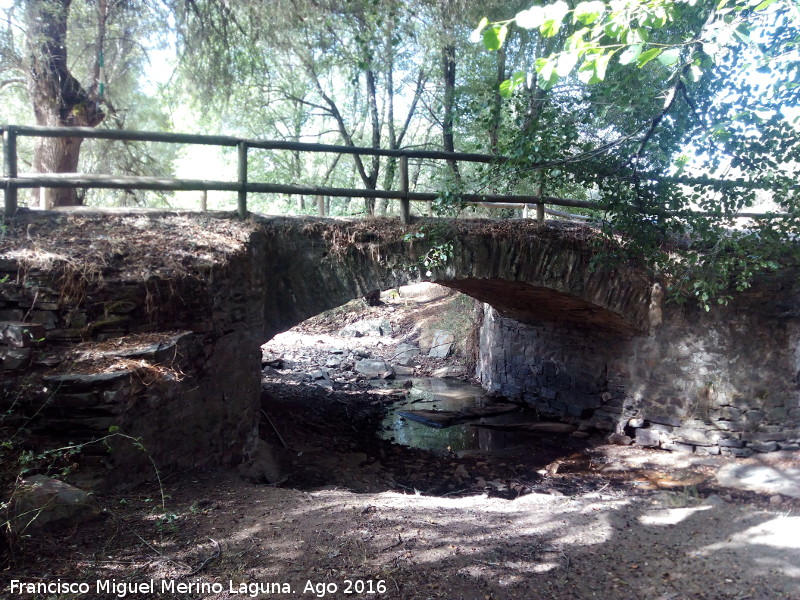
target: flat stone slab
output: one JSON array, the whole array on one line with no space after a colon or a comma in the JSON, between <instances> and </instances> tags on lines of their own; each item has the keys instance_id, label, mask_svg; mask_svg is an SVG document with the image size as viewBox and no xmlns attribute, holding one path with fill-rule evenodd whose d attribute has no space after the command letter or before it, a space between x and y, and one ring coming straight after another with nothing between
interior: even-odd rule
<instances>
[{"instance_id":1,"label":"flat stone slab","mask_svg":"<svg viewBox=\"0 0 800 600\"><path fill-rule=\"evenodd\" d=\"M134 372L130 370L123 370L119 371L111 371L91 374L73 373L68 374L42 377L42 380L48 383L62 386L66 389L90 388L98 384L110 383L130 376Z\"/></svg>"},{"instance_id":2,"label":"flat stone slab","mask_svg":"<svg viewBox=\"0 0 800 600\"><path fill-rule=\"evenodd\" d=\"M564 423L548 422L526 422L524 423L496 424L473 424L471 426L505 431L540 433L561 433L570 434L577 430L577 426Z\"/></svg>"},{"instance_id":3,"label":"flat stone slab","mask_svg":"<svg viewBox=\"0 0 800 600\"><path fill-rule=\"evenodd\" d=\"M392 371L391 367L382 360L378 359L363 359L355 362L354 369L359 373L369 378L379 378Z\"/></svg>"},{"instance_id":4,"label":"flat stone slab","mask_svg":"<svg viewBox=\"0 0 800 600\"><path fill-rule=\"evenodd\" d=\"M773 467L762 465L730 464L721 468L716 476L718 483L722 486L770 494L779 494L794 498L800 498L800 468L787 468L777 469Z\"/></svg>"},{"instance_id":5,"label":"flat stone slab","mask_svg":"<svg viewBox=\"0 0 800 600\"><path fill-rule=\"evenodd\" d=\"M416 421L435 428L445 428L457 424L481 418L510 413L519 410L519 406L512 404L497 403L484 407L479 407L467 408L460 411L409 410L397 411L398 415L409 420Z\"/></svg>"}]
</instances>

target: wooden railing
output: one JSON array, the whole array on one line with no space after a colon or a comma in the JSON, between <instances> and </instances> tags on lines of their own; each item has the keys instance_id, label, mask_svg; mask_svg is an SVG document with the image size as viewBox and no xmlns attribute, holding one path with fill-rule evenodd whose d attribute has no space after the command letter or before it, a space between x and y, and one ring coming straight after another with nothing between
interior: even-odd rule
<instances>
[{"instance_id":1,"label":"wooden railing","mask_svg":"<svg viewBox=\"0 0 800 600\"><path fill-rule=\"evenodd\" d=\"M436 193L411 191L409 187L409 159L421 159L502 164L513 160L507 157L480 154L406 149L393 150L299 142L260 140L230 136L185 134L76 127L42 127L6 125L0 127L3 139L4 159L2 182L4 193L6 219L17 212L17 190L23 188L88 188L175 191L232 191L238 194L238 213L243 219L248 214L247 193L299 194L315 196L371 198L400 200L402 222L410 222L410 201L432 202L438 198ZM71 137L232 147L238 150L237 181L222 181L135 176L93 175L73 173L59 174L22 174L18 173L17 140L19 136L40 137ZM400 190L359 189L248 181L248 153L251 149L278 150L388 157L399 159ZM540 195L463 194L459 197L466 203L489 205L537 206L537 219L544 221L545 205L603 210L603 206L595 202ZM717 181L703 184L719 187L760 187L749 182L733 181ZM546 169L557 163L525 165L528 170ZM765 217L778 215L758 213L738 213L739 217ZM676 180L677 183L695 184L709 180ZM554 210L546 210L558 215L564 214Z\"/></svg>"}]
</instances>

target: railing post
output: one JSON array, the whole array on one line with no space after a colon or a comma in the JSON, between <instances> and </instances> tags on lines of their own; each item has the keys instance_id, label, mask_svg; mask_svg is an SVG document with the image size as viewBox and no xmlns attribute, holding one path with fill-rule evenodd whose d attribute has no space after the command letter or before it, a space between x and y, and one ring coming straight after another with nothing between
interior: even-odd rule
<instances>
[{"instance_id":1,"label":"railing post","mask_svg":"<svg viewBox=\"0 0 800 600\"><path fill-rule=\"evenodd\" d=\"M316 195L317 208L317 212L319 217L325 217L325 200L323 195Z\"/></svg>"},{"instance_id":2,"label":"railing post","mask_svg":"<svg viewBox=\"0 0 800 600\"><path fill-rule=\"evenodd\" d=\"M405 153L400 158L400 176L401 190L404 196L401 200L401 220L403 224L408 225L410 222L410 201L408 197L409 189L409 180L408 157Z\"/></svg>"},{"instance_id":3,"label":"railing post","mask_svg":"<svg viewBox=\"0 0 800 600\"><path fill-rule=\"evenodd\" d=\"M247 161L247 157L248 147L246 142L242 141L238 143L238 181L239 185L238 198L238 214L241 219L245 219L248 213L247 206L247 193L246 189L248 168Z\"/></svg>"},{"instance_id":4,"label":"railing post","mask_svg":"<svg viewBox=\"0 0 800 600\"><path fill-rule=\"evenodd\" d=\"M12 128L8 128L3 133L4 167L4 175L9 178L17 178L17 146L16 142L17 136L16 131ZM12 217L16 214L18 205L18 190L16 186L7 182L4 192L4 198L5 216L7 219Z\"/></svg>"},{"instance_id":5,"label":"railing post","mask_svg":"<svg viewBox=\"0 0 800 600\"><path fill-rule=\"evenodd\" d=\"M540 201L536 206L536 218L539 223L545 223L545 206L543 198L544 192L544 177L543 172L540 172L540 179L537 192L540 199Z\"/></svg>"}]
</instances>

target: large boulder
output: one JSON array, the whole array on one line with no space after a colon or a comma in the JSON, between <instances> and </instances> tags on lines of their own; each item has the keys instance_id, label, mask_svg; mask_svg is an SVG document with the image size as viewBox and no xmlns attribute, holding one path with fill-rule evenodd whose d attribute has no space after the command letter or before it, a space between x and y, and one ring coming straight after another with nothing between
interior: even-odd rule
<instances>
[{"instance_id":1,"label":"large boulder","mask_svg":"<svg viewBox=\"0 0 800 600\"><path fill-rule=\"evenodd\" d=\"M412 344L402 343L396 346L393 355L393 360L400 365L405 366L416 366L416 357L420 355L420 349Z\"/></svg>"},{"instance_id":2,"label":"large boulder","mask_svg":"<svg viewBox=\"0 0 800 600\"><path fill-rule=\"evenodd\" d=\"M438 358L445 358L449 356L452 350L452 347L455 342L455 338L452 333L442 330L435 330L430 350L428 356Z\"/></svg>"},{"instance_id":3,"label":"large boulder","mask_svg":"<svg viewBox=\"0 0 800 600\"><path fill-rule=\"evenodd\" d=\"M81 523L97 518L101 513L90 494L62 481L42 475L34 475L24 479L12 497L10 522L12 531L16 534L39 532L73 527Z\"/></svg>"},{"instance_id":4,"label":"large boulder","mask_svg":"<svg viewBox=\"0 0 800 600\"><path fill-rule=\"evenodd\" d=\"M392 331L391 323L386 318L374 318L372 319L365 319L348 325L341 329L340 334L344 337L379 337L391 335Z\"/></svg>"},{"instance_id":5,"label":"large boulder","mask_svg":"<svg viewBox=\"0 0 800 600\"><path fill-rule=\"evenodd\" d=\"M356 361L354 366L355 370L366 377L372 379L381 378L393 374L393 369L382 360L378 359L364 359Z\"/></svg>"}]
</instances>

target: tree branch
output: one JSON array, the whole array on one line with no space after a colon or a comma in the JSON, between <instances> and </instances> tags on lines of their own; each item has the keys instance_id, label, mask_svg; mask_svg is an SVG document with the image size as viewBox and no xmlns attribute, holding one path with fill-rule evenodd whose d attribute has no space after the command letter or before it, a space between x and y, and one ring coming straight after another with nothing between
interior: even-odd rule
<instances>
[{"instance_id":1,"label":"tree branch","mask_svg":"<svg viewBox=\"0 0 800 600\"><path fill-rule=\"evenodd\" d=\"M13 78L0 81L0 90L10 86L20 84L25 86L26 80L23 78Z\"/></svg>"}]
</instances>

